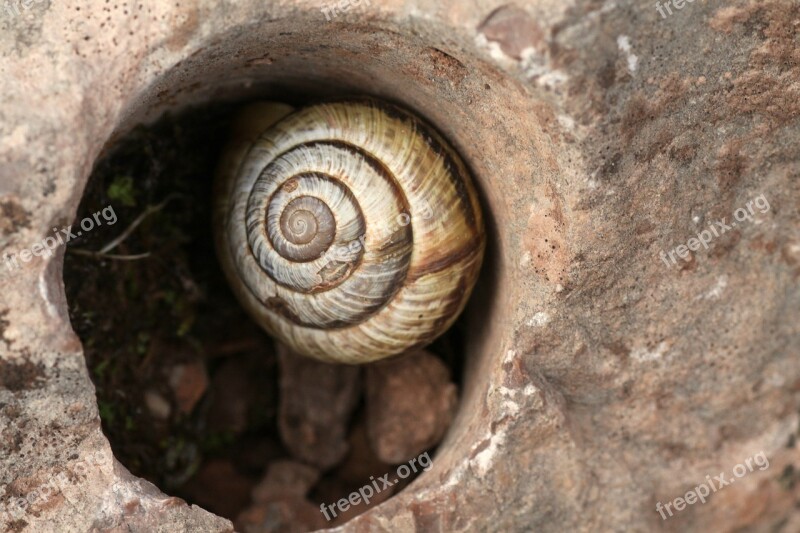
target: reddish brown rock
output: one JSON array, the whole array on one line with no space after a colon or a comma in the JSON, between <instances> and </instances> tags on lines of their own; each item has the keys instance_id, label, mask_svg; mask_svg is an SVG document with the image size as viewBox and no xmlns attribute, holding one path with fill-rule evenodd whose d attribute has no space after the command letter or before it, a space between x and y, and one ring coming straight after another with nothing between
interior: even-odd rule
<instances>
[{"instance_id":1,"label":"reddish brown rock","mask_svg":"<svg viewBox=\"0 0 800 533\"><path fill-rule=\"evenodd\" d=\"M324 524L319 509L304 498L313 485L318 481L320 474L315 468L289 460L280 460L272 463L263 479L252 491L253 504L239 515L237 521L238 529L246 533L255 533L281 531L286 532L303 532L321 528Z\"/></svg>"},{"instance_id":2,"label":"reddish brown rock","mask_svg":"<svg viewBox=\"0 0 800 533\"><path fill-rule=\"evenodd\" d=\"M224 516L235 516L248 504L253 483L235 469L231 462L224 460L212 460L204 465L197 473L182 489L182 496L187 499L217 514Z\"/></svg>"},{"instance_id":3,"label":"reddish brown rock","mask_svg":"<svg viewBox=\"0 0 800 533\"><path fill-rule=\"evenodd\" d=\"M205 366L203 362L198 360L189 363L178 365L172 368L169 373L169 383L173 391L173 395L179 412L185 414L191 412L206 390L208 386L208 378Z\"/></svg>"},{"instance_id":4,"label":"reddish brown rock","mask_svg":"<svg viewBox=\"0 0 800 533\"><path fill-rule=\"evenodd\" d=\"M384 490L380 482L381 491L374 490L367 502L362 498L355 504L344 510L332 506L337 502L366 486L372 486L373 481L388 473L394 473L394 468L377 457L368 441L365 421L359 418L349 436L350 449L342 463L317 484L313 490L314 502L328 505L327 517L330 521L329 526L335 527L361 514L385 501L399 490L399 483Z\"/></svg>"},{"instance_id":5,"label":"reddish brown rock","mask_svg":"<svg viewBox=\"0 0 800 533\"><path fill-rule=\"evenodd\" d=\"M326 526L326 522L320 511L320 509L301 497L295 496L286 496L264 503L260 503L249 508L240 515L237 520L237 530L246 533L303 533L320 529Z\"/></svg>"},{"instance_id":6,"label":"reddish brown rock","mask_svg":"<svg viewBox=\"0 0 800 533\"><path fill-rule=\"evenodd\" d=\"M370 365L366 368L365 377L367 421L367 430L370 442L378 457L387 463L396 464L405 462L437 444L445 434L453 417L457 401L457 387L451 382L448 369L438 358L426 351L420 351L404 356Z\"/></svg>"},{"instance_id":7,"label":"reddish brown rock","mask_svg":"<svg viewBox=\"0 0 800 533\"><path fill-rule=\"evenodd\" d=\"M344 460L333 472L334 476L346 483L359 486L370 482L370 476L377 477L392 470L392 466L380 459L371 446L367 434L366 423L364 419L360 419L353 428L349 436L349 451Z\"/></svg>"},{"instance_id":8,"label":"reddish brown rock","mask_svg":"<svg viewBox=\"0 0 800 533\"><path fill-rule=\"evenodd\" d=\"M318 480L321 475L317 469L300 463L288 460L282 460L271 463L266 475L260 483L253 489L252 495L254 502L265 503L284 496L297 496L304 497Z\"/></svg>"},{"instance_id":9,"label":"reddish brown rock","mask_svg":"<svg viewBox=\"0 0 800 533\"><path fill-rule=\"evenodd\" d=\"M286 447L296 458L323 469L327 469L339 463L347 452L347 430L353 410L359 397L359 368L353 366L337 365L320 362L291 353L284 347L280 347L279 352L281 375L280 390L279 427L281 436Z\"/></svg>"}]
</instances>

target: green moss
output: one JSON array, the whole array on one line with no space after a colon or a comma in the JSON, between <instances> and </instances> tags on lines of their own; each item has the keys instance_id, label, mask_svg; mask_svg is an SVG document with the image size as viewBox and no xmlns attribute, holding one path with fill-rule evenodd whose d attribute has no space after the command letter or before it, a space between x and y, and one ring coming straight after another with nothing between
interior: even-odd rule
<instances>
[{"instance_id":1,"label":"green moss","mask_svg":"<svg viewBox=\"0 0 800 533\"><path fill-rule=\"evenodd\" d=\"M133 177L128 176L119 176L114 178L107 191L108 198L121 204L126 207L132 207L136 206L136 202Z\"/></svg>"}]
</instances>

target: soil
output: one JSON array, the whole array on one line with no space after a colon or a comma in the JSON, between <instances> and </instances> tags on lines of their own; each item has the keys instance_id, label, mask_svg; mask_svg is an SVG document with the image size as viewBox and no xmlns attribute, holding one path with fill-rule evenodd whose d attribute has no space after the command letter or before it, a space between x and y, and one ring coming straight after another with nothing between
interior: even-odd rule
<instances>
[{"instance_id":1,"label":"soil","mask_svg":"<svg viewBox=\"0 0 800 533\"><path fill-rule=\"evenodd\" d=\"M215 257L211 227L212 183L216 161L223 147L232 107L218 106L192 110L134 130L105 152L88 183L73 229L86 217L94 219L94 227L70 242L64 264L64 279L73 328L82 340L86 362L94 383L104 431L118 460L136 475L149 480L164 491L234 520L251 504L250 492L261 481L270 463L293 456L282 444L277 425L279 390L276 350L273 341L249 319L231 292ZM430 348L446 362L456 380L461 374L459 324ZM356 481L340 468L325 473L309 497L317 505L329 497L320 487L357 488L370 480ZM103 254L95 253L120 237L141 216L141 222L115 247ZM233 403L245 405L238 422L230 417ZM363 397L352 423L363 420ZM345 463L360 462L353 454L364 448L355 446ZM244 376L248 383L236 383L232 375Z\"/></svg>"}]
</instances>

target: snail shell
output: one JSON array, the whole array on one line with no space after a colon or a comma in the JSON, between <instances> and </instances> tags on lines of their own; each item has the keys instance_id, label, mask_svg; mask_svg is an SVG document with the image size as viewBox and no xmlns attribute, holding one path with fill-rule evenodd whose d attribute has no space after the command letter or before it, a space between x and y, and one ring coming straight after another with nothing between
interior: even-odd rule
<instances>
[{"instance_id":1,"label":"snail shell","mask_svg":"<svg viewBox=\"0 0 800 533\"><path fill-rule=\"evenodd\" d=\"M295 110L283 104L259 103L244 112L233 141L223 156L215 192L215 238L222 265L240 301L263 328L301 354L330 362L363 363L395 355L429 343L452 324L463 308L477 278L485 246L484 227L478 199L464 164L437 132L416 117L393 105L368 100L325 103Z\"/></svg>"}]
</instances>

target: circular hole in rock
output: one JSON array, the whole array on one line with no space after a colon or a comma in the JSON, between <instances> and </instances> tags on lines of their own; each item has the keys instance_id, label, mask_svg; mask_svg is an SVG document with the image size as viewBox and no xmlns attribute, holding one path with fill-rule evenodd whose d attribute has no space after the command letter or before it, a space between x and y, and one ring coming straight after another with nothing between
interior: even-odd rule
<instances>
[{"instance_id":1,"label":"circular hole in rock","mask_svg":"<svg viewBox=\"0 0 800 533\"><path fill-rule=\"evenodd\" d=\"M64 263L64 277L73 328L81 337L103 424L117 459L135 474L153 482L164 491L234 520L238 530L311 529L338 525L397 494L424 472L429 457L438 480L459 461L456 443L473 440L474 414L483 404L483 392L496 356L507 306L496 305L496 289L503 278L503 235L497 232L490 206L502 217L502 189L492 185L490 175L514 172L514 157L496 158L516 142L513 132L528 131L526 92L468 51L456 57L443 51L459 45L442 42L441 29L420 20L408 34L368 25L318 25L318 10L279 20L261 20L222 35L211 35L123 106L116 125L88 180L73 228L89 217L93 227L71 242ZM344 96L371 96L399 104L431 122L465 159L486 202L487 246L481 278L461 319L403 372L377 364L353 369L320 368L302 358L283 358L277 345L252 322L230 292L212 248L212 178L234 114L246 101L281 101L295 105ZM399 443L413 438L422 427L437 438L406 461ZM435 406L452 406L455 397L465 406L452 421L431 416ZM370 484L378 495L342 509L336 505ZM376 395L390 408L405 406L405 419L372 409ZM394 484L398 470L414 459L416 471ZM436 385L431 397L420 390L431 378ZM374 441L381 440L382 453L395 459L380 458ZM389 474L390 490L378 479ZM471 50L474 44L469 38L460 47Z\"/></svg>"},{"instance_id":2,"label":"circular hole in rock","mask_svg":"<svg viewBox=\"0 0 800 533\"><path fill-rule=\"evenodd\" d=\"M212 184L216 165L238 105L218 103L167 115L151 125L137 127L111 145L97 163L84 193L65 260L64 277L72 324L83 343L86 360L96 391L103 428L117 459L135 474L152 482L165 491L234 521L239 531L275 520L300 530L338 525L395 495L431 466L434 451L455 415L464 350L464 324L459 322L423 352L361 367L324 364L286 353L249 318L232 294L215 257L212 235Z\"/></svg>"}]
</instances>

